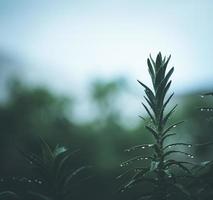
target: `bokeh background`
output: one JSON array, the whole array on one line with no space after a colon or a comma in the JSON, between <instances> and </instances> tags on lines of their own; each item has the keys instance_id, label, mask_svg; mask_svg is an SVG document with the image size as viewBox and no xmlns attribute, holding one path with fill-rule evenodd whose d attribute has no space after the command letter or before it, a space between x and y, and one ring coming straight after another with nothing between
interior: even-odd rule
<instances>
[{"instance_id":1,"label":"bokeh background","mask_svg":"<svg viewBox=\"0 0 213 200\"><path fill-rule=\"evenodd\" d=\"M184 124L178 128L178 135L176 139L198 143L213 141L213 112L201 112L202 107L213 106L213 97L201 98L202 93L213 91L213 69L212 65L213 45L213 26L211 22L213 18L213 4L211 0L177 0L173 1L163 0L159 1L149 0L112 0L104 1L92 0L88 1L84 0L75 1L71 0L38 0L34 1L22 0L0 0L0 122L1 164L1 174L5 175L30 173L23 169L25 164L16 151L16 143L31 151L36 151L36 137L41 135L53 149L58 144L73 149L80 149L81 153L74 162L93 165L96 174L88 186L82 187L83 192L77 197L81 199L113 199L120 184L116 178L122 170L119 166L121 162L131 157L123 150L131 146L152 141L150 135L145 131L143 122L137 115L147 116L141 105L144 93L137 81L138 79L149 85L150 81L146 64L146 60L150 53L154 58L159 51L166 56L172 55L170 67L175 66L175 72L172 78L173 83L170 92L175 91L173 102L179 105L173 120L185 120ZM212 159L212 147L193 149L197 160L203 160Z\"/></svg>"}]
</instances>

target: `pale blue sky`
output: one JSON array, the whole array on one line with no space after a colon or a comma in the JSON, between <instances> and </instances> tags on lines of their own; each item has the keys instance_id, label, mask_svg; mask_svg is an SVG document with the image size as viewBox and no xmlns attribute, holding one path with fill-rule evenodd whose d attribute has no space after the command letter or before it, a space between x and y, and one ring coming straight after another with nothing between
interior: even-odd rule
<instances>
[{"instance_id":1,"label":"pale blue sky","mask_svg":"<svg viewBox=\"0 0 213 200\"><path fill-rule=\"evenodd\" d=\"M147 72L146 59L150 52L155 56L158 51L162 51L162 53L167 55L172 54L171 65L175 65L174 83L173 88L181 92L192 89L201 85L213 85L213 68L212 64L213 52L213 2L209 0L122 0L95 1L89 0L79 1L65 0L30 0L0 0L0 49L1 49L14 55L26 65L24 72L24 76L29 80L36 82L47 83L52 87L62 91L76 91L76 86L83 88L90 79L96 77L113 78L117 76L126 76L134 84L136 84L135 80L139 79L147 82Z\"/></svg>"},{"instance_id":2,"label":"pale blue sky","mask_svg":"<svg viewBox=\"0 0 213 200\"><path fill-rule=\"evenodd\" d=\"M86 102L88 90L87 85L92 78L112 79L117 77L124 76L128 78L131 88L125 94L119 97L118 105L130 105L120 110L123 117L132 119L131 123L136 122L141 111L140 103L143 92L136 82L137 78L148 84L149 82L146 63L146 59L151 52L154 57L159 50L166 55L172 54L171 66L176 66L171 89L179 93L186 92L201 87L213 86L213 22L213 0L207 0L95 0L22 0L0 0L0 50L7 53L18 60L19 64L11 69L15 72L20 71L22 77L33 83L46 84L51 88L63 93L73 93L78 96L78 105L75 112L78 120L91 118L91 109ZM24 67L19 70L21 63Z\"/></svg>"}]
</instances>

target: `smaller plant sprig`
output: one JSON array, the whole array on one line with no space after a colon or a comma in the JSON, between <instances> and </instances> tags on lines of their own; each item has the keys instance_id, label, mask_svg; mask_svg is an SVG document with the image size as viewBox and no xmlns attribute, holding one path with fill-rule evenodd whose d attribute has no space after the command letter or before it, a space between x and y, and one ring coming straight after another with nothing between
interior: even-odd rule
<instances>
[{"instance_id":1,"label":"smaller plant sprig","mask_svg":"<svg viewBox=\"0 0 213 200\"><path fill-rule=\"evenodd\" d=\"M207 106L209 107L203 107L199 110L203 111L210 112L208 111L213 112L213 107ZM203 98L207 96L213 96L213 92L207 92L209 93L205 93L201 95L201 98Z\"/></svg>"},{"instance_id":2,"label":"smaller plant sprig","mask_svg":"<svg viewBox=\"0 0 213 200\"><path fill-rule=\"evenodd\" d=\"M213 172L213 160L207 160L200 163L192 169L193 173L194 174L196 178L191 181L190 186L191 187L193 192L203 200L208 200L213 198L213 191L212 193L213 185L213 178L212 180ZM213 112L213 107L211 106L207 106L205 107L201 107L200 110L202 112ZM201 95L200 94L201 98L209 97L209 96L213 97L213 92L209 92ZM212 147L213 143L213 142L207 142L209 143L202 144L198 144L197 147L206 147L211 145ZM209 121L211 120L212 122L212 116Z\"/></svg>"},{"instance_id":3,"label":"smaller plant sprig","mask_svg":"<svg viewBox=\"0 0 213 200\"><path fill-rule=\"evenodd\" d=\"M192 144L182 142L166 144L166 140L170 137L175 136L175 133L171 132L177 126L183 123L183 121L172 124L169 123L171 115L173 114L177 106L176 105L166 113L166 108L175 93L172 93L167 99L166 97L171 84L170 78L174 71L174 66L167 72L166 72L171 56L162 58L161 52L159 53L155 62L151 56L147 60L148 68L152 81L153 89L150 88L142 82L138 81L145 91L145 100L148 106L143 103L142 104L146 111L151 121L150 123L146 123L145 127L153 137L155 143L138 145L126 150L128 152L139 150L152 149L153 152L152 156L139 155L120 164L121 167L125 167L138 161L150 161L149 167L141 167L133 168L134 174L127 183L122 186L121 191L124 191L140 183L148 182L153 186L151 191L141 195L140 199L166 200L172 198L174 191L180 191L186 198L192 198L191 194L186 189L183 185L178 182L177 177L172 170L172 165L182 169L190 178L192 174L186 165L193 165L193 163L186 161L180 161L170 158L170 155L178 153L186 156L190 159L194 159L193 155L184 151L176 150L172 147L181 146L191 148ZM129 170L123 174L118 177L122 177L133 170Z\"/></svg>"},{"instance_id":4,"label":"smaller plant sprig","mask_svg":"<svg viewBox=\"0 0 213 200\"><path fill-rule=\"evenodd\" d=\"M74 151L57 145L53 151L48 144L40 137L40 142L42 153L41 157L31 152L27 152L18 147L19 152L25 157L34 170L35 174L40 177L31 178L23 177L13 177L5 179L6 182L10 181L15 182L20 182L20 184L28 184L32 185L34 184L39 185L42 187L47 188L47 194L43 194L43 193L32 190L26 191L25 195L27 199L48 200L65 200L70 199L73 194L73 189L75 186L80 184L87 179L91 178L89 169L92 167L90 166L73 167L71 163L73 156L77 154L79 150ZM19 195L11 191L4 191L0 193L0 199L5 200L9 199L13 200L23 199ZM3 177L1 182L4 182Z\"/></svg>"}]
</instances>

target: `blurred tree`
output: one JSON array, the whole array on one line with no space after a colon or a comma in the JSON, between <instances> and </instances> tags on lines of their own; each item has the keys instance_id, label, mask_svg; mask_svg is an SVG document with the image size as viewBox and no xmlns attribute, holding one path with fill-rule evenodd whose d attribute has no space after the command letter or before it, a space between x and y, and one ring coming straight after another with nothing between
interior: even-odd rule
<instances>
[{"instance_id":1,"label":"blurred tree","mask_svg":"<svg viewBox=\"0 0 213 200\"><path fill-rule=\"evenodd\" d=\"M71 133L75 132L76 126L71 122L66 114L66 110L70 102L67 98L59 97L52 94L47 90L43 88L35 88L33 89L23 85L18 81L14 81L10 84L8 101L1 105L0 106L0 136L1 160L4 165L1 165L1 172L8 171L9 168L12 168L11 171L21 169L16 166L22 164L16 161L20 160L16 149L16 144L31 151L38 153L37 136L40 136L48 141L48 142L53 148L56 144L69 145L71 144L72 137ZM9 155L11 159L6 159Z\"/></svg>"}]
</instances>

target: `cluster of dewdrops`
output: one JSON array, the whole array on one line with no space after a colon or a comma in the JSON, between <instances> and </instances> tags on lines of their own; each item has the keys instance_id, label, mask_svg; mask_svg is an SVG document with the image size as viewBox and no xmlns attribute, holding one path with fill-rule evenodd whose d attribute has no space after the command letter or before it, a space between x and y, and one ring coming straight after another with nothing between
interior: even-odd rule
<instances>
[{"instance_id":1,"label":"cluster of dewdrops","mask_svg":"<svg viewBox=\"0 0 213 200\"><path fill-rule=\"evenodd\" d=\"M148 160L151 158L149 157L137 157L137 158L124 162L120 164L120 167L124 167L134 162L135 161Z\"/></svg>"},{"instance_id":2,"label":"cluster of dewdrops","mask_svg":"<svg viewBox=\"0 0 213 200\"><path fill-rule=\"evenodd\" d=\"M202 111L213 112L213 108L212 107L210 108L201 108L200 110ZM213 93L209 93L208 95L213 96ZM201 98L204 98L205 96L206 95L201 95Z\"/></svg>"},{"instance_id":3,"label":"cluster of dewdrops","mask_svg":"<svg viewBox=\"0 0 213 200\"><path fill-rule=\"evenodd\" d=\"M213 112L213 108L201 108L200 110L202 111Z\"/></svg>"},{"instance_id":4,"label":"cluster of dewdrops","mask_svg":"<svg viewBox=\"0 0 213 200\"><path fill-rule=\"evenodd\" d=\"M136 157L132 159L127 161L120 164L120 167L124 167L134 162L135 161L148 160L151 158L149 157L143 157L139 156L137 157ZM143 144L145 145L140 145L132 147L132 148L124 150L128 152L133 151L140 148L140 149L144 149L149 148L154 146L154 144ZM192 144L176 143L178 144L172 144L167 146L168 148L172 148L172 147L180 144L181 145L188 146L186 147L191 148L192 146ZM184 152L181 152L190 158L192 158L193 160L194 156L194 155Z\"/></svg>"},{"instance_id":5,"label":"cluster of dewdrops","mask_svg":"<svg viewBox=\"0 0 213 200\"><path fill-rule=\"evenodd\" d=\"M12 176L14 177L5 178L1 178L0 181L1 182L17 181L19 182L26 183L32 183L41 184L44 182L42 180L38 179L31 179L24 177L16 177Z\"/></svg>"}]
</instances>

